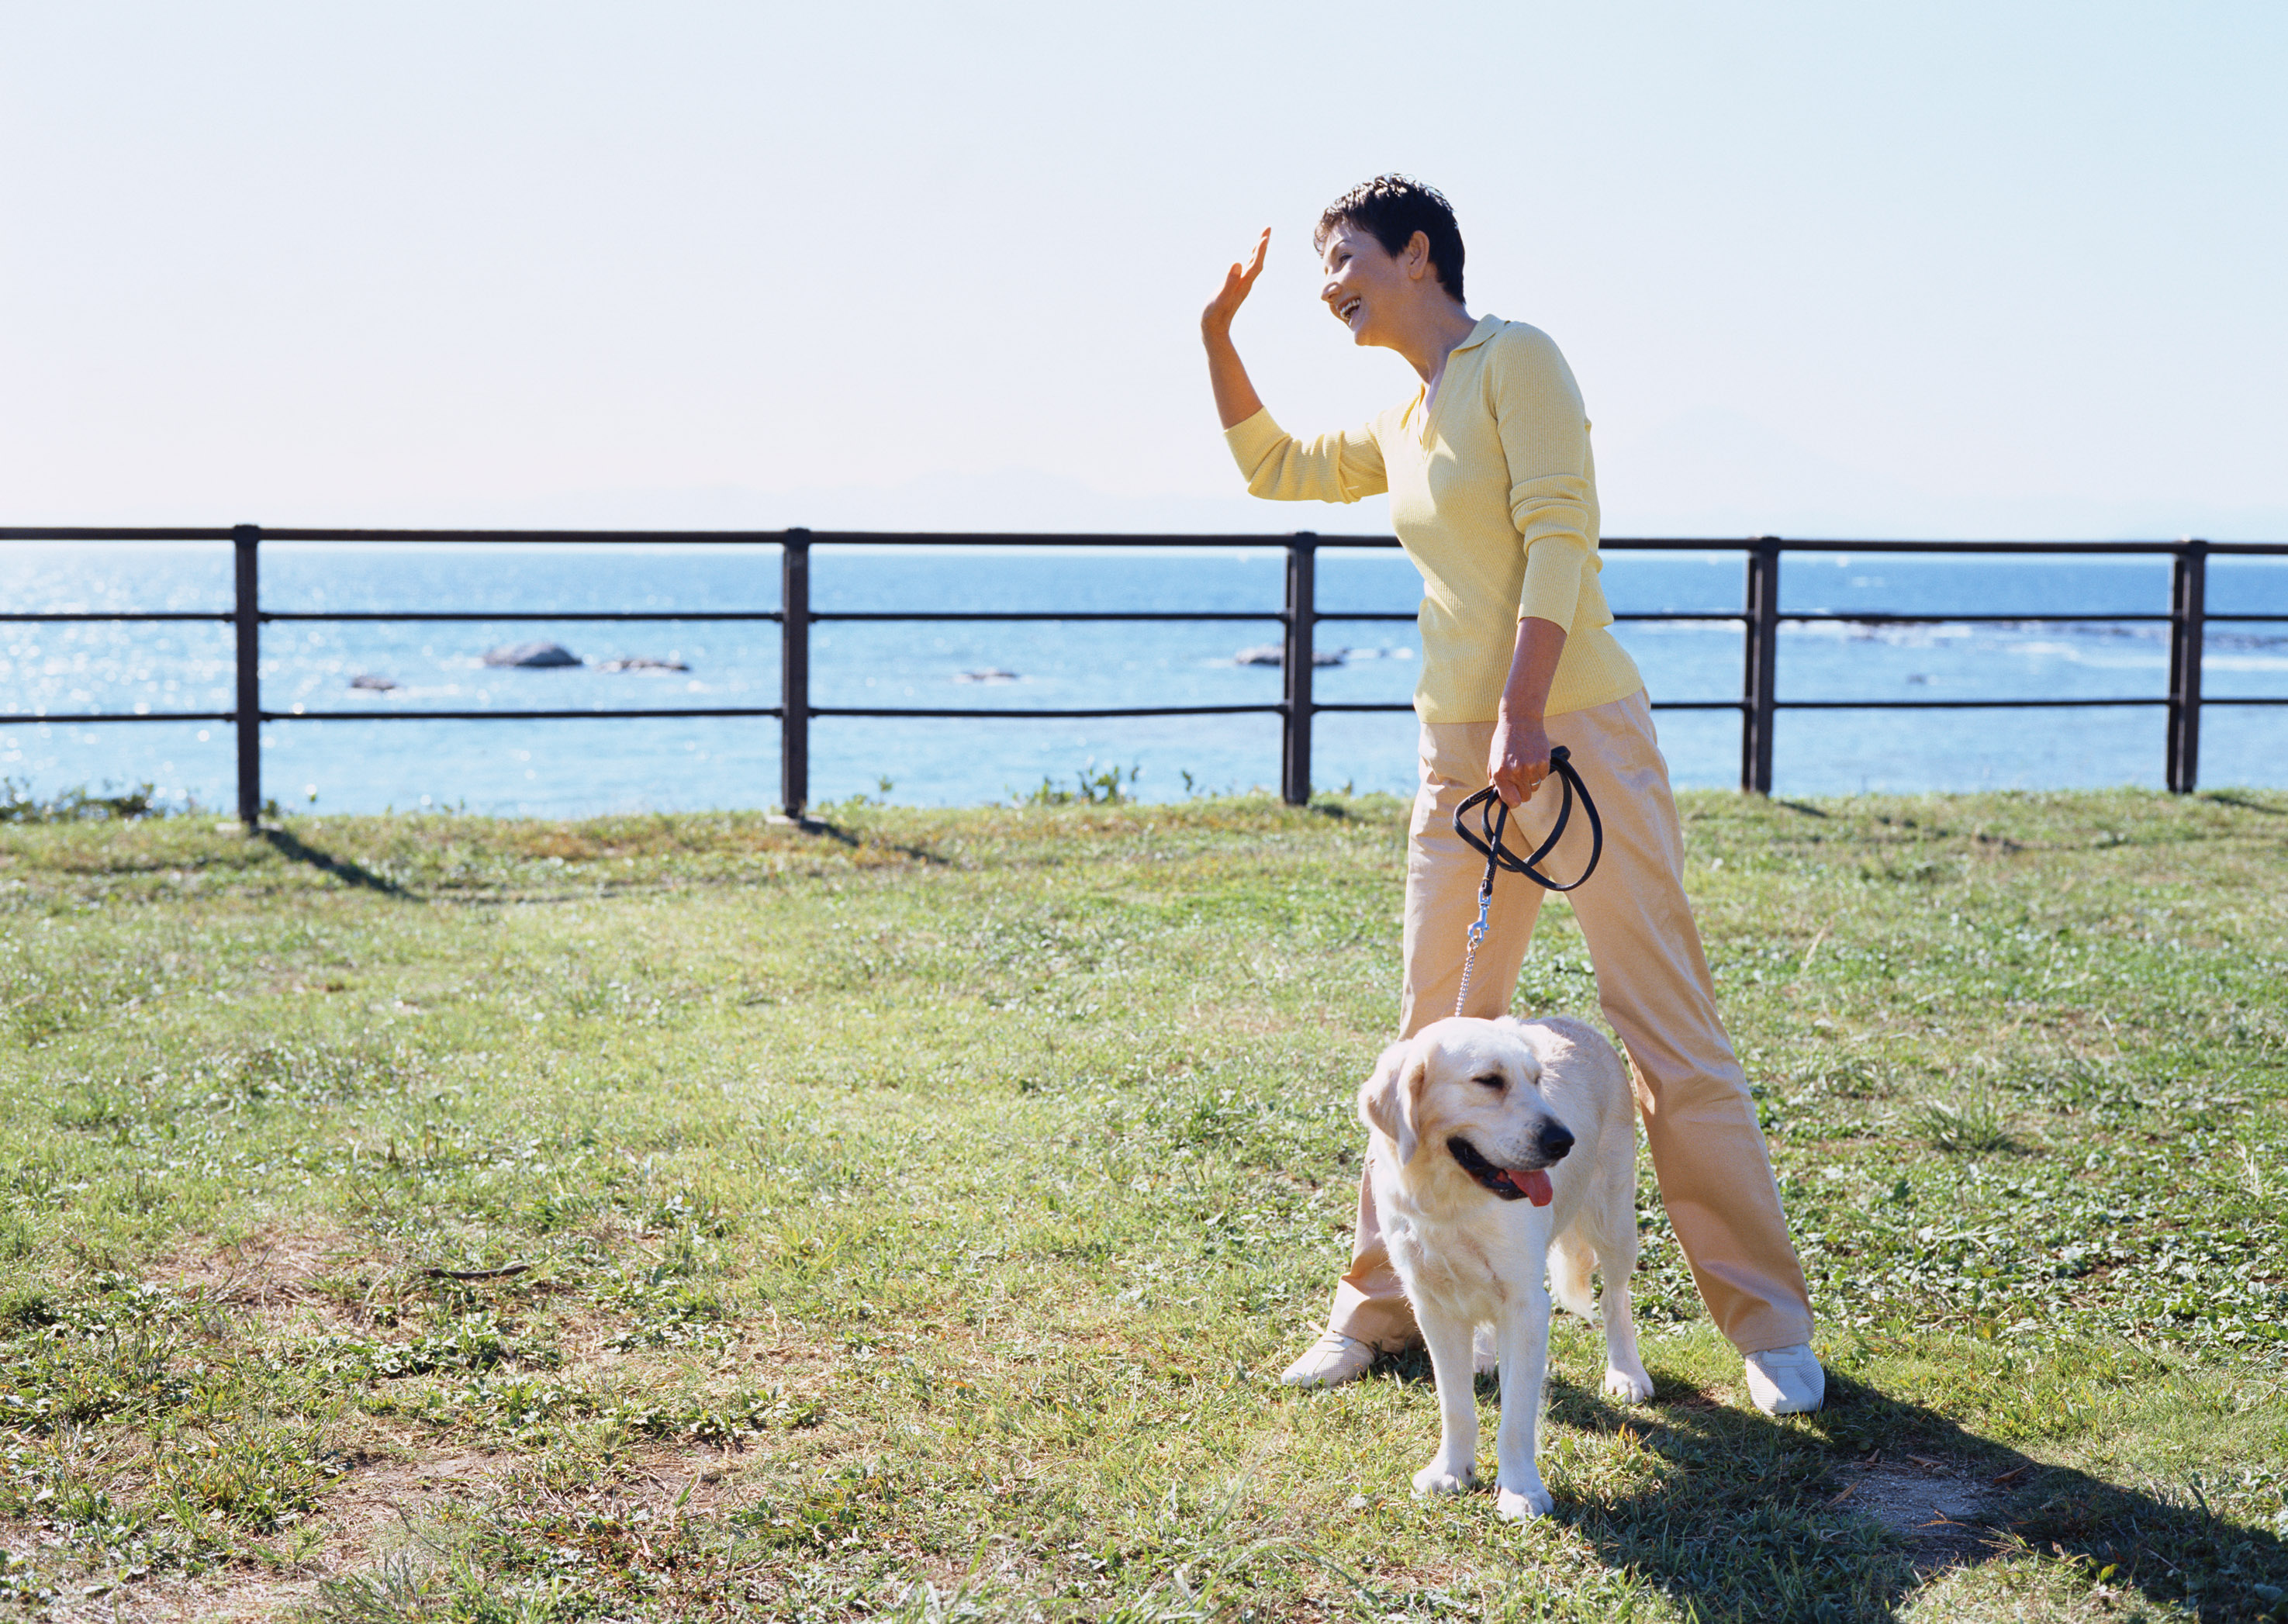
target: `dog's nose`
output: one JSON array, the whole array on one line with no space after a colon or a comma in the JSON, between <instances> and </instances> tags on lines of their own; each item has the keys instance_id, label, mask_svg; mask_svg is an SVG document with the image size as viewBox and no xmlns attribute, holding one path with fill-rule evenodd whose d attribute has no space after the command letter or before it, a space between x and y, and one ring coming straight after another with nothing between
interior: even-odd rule
<instances>
[{"instance_id":1,"label":"dog's nose","mask_svg":"<svg viewBox=\"0 0 2288 1624\"><path fill-rule=\"evenodd\" d=\"M1538 1148L1541 1154L1547 1161L1553 1162L1564 1157L1573 1146L1576 1137L1561 1124L1553 1121L1543 1126L1538 1136Z\"/></svg>"}]
</instances>

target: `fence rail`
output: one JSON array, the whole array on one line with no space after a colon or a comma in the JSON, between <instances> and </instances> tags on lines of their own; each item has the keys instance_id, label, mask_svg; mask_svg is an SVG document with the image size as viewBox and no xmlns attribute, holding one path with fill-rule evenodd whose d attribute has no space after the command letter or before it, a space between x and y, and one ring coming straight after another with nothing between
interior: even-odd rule
<instances>
[{"instance_id":1,"label":"fence rail","mask_svg":"<svg viewBox=\"0 0 2288 1624\"><path fill-rule=\"evenodd\" d=\"M306 720L585 720L681 717L777 718L781 726L781 804L798 818L807 805L809 726L815 718L1044 719L1278 714L1283 718L1280 788L1291 804L1308 801L1315 715L1410 711L1408 703L1319 702L1313 695L1314 634L1319 622L1412 622L1413 614L1317 610L1315 558L1323 549L1396 549L1394 537L1362 535L968 534L777 531L541 531L313 529L230 527L0 527L0 542L230 542L234 547L234 606L227 612L0 612L0 622L227 622L235 631L235 704L229 712L0 714L3 720L75 725L144 722L225 722L235 727L239 817L252 828L261 810L260 725ZM2201 713L2205 706L2288 706L2288 697L2204 697L2200 665L2207 621L2288 624L2288 614L2208 614L2205 566L2210 556L2288 556L2288 543L1879 541L1759 538L1606 538L1604 551L1743 552L1746 565L1741 610L1619 613L1619 622L1732 622L1743 628L1744 679L1739 699L1653 701L1655 710L1737 710L1741 717L1742 791L1768 795L1773 780L1775 722L1780 710L2167 708L2166 781L2171 791L2188 794L2197 787ZM782 626L782 703L767 707L482 710L263 710L258 672L261 626L273 622L775 622ZM822 707L810 703L810 626L832 622L1254 622L1282 626L1283 697L1272 704L1043 709ZM260 606L259 551L263 542L326 543L776 546L780 550L781 606L751 611L268 611ZM813 549L836 543L933 547L1283 550L1285 596L1281 609L1259 611L818 611L810 606ZM2071 623L2161 623L2169 627L2171 672L2165 696L1890 700L1783 700L1776 693L1777 630L1784 624ZM1782 558L1788 551L1861 554L2149 556L2173 559L2170 606L2165 613L1949 614L1784 612L1778 607Z\"/></svg>"}]
</instances>

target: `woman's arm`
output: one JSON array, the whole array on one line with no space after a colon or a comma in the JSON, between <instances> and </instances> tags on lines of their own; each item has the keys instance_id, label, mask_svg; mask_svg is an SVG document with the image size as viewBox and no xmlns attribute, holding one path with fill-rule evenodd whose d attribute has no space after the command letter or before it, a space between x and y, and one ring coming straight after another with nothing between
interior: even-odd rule
<instances>
[{"instance_id":1,"label":"woman's arm","mask_svg":"<svg viewBox=\"0 0 2288 1624\"><path fill-rule=\"evenodd\" d=\"M1495 341L1486 367L1494 412L1510 479L1512 519L1521 536L1526 564L1518 614L1569 627L1574 622L1582 582L1596 551L1586 417L1577 384L1556 345L1536 329L1513 327Z\"/></svg>"},{"instance_id":2,"label":"woman's arm","mask_svg":"<svg viewBox=\"0 0 2288 1624\"><path fill-rule=\"evenodd\" d=\"M1207 350L1212 384L1222 427L1228 430L1263 411L1263 404L1253 387L1230 336L1232 321L1264 266L1270 232L1267 227L1259 240L1251 262L1244 267L1235 262L1230 266L1223 288L1204 312L1202 321L1203 338Z\"/></svg>"},{"instance_id":3,"label":"woman's arm","mask_svg":"<svg viewBox=\"0 0 2288 1624\"><path fill-rule=\"evenodd\" d=\"M1267 227L1248 265L1232 265L1221 291L1203 313L1202 325L1216 402L1230 448L1252 495L1265 499L1352 503L1387 489L1381 452L1371 428L1321 436L1307 444L1294 440L1271 420L1251 382L1229 335L1232 321L1264 265L1270 232Z\"/></svg>"},{"instance_id":4,"label":"woman's arm","mask_svg":"<svg viewBox=\"0 0 2288 1624\"><path fill-rule=\"evenodd\" d=\"M1565 627L1534 615L1519 619L1512 666L1499 704L1488 763L1489 780L1513 809L1530 798L1549 773L1550 742L1545 733L1544 710L1567 635Z\"/></svg>"},{"instance_id":5,"label":"woman's arm","mask_svg":"<svg viewBox=\"0 0 2288 1624\"><path fill-rule=\"evenodd\" d=\"M1585 417L1576 383L1555 345L1537 329L1513 328L1498 339L1487 366L1493 408L1511 480L1512 519L1521 536L1526 559L1512 666L1499 705L1488 766L1489 779L1512 807L1529 798L1548 775L1549 742L1545 727L1545 704L1578 602L1581 578L1594 549Z\"/></svg>"}]
</instances>

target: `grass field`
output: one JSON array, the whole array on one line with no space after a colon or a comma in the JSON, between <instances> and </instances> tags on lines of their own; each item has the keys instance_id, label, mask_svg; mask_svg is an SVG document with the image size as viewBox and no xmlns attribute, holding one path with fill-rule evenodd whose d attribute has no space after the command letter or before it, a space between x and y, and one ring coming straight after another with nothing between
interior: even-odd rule
<instances>
[{"instance_id":1,"label":"grass field","mask_svg":"<svg viewBox=\"0 0 2288 1624\"><path fill-rule=\"evenodd\" d=\"M1831 1407L1776 1423L1747 1406L1737 1360L1699 1315L1645 1168L1640 1313L1656 1400L1626 1411L1601 1398L1594 1330L1560 1325L1543 1460L1558 1514L1522 1529L1496 1520L1490 1493L1421 1503L1405 1487L1435 1438L1434 1396L1418 1355L1345 1390L1296 1395L1273 1379L1315 1325L1347 1245L1362 1141L1351 1096L1394 1023L1402 808L1386 800L917 812L851 804L814 833L751 817L689 815L550 825L455 819L299 820L253 841L190 818L0 828L0 1617L406 1619L2248 1619L2288 1616L2288 796L2114 794L1766 803L1711 794L1687 800L1691 886L1815 1289ZM1547 909L1519 1006L1593 1014L1593 981L1569 913Z\"/></svg>"}]
</instances>

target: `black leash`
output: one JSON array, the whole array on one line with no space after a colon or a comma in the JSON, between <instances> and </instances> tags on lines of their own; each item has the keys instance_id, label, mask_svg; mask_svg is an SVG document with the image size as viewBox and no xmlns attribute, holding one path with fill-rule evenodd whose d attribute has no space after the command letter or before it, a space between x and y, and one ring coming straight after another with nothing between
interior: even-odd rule
<instances>
[{"instance_id":1,"label":"black leash","mask_svg":"<svg viewBox=\"0 0 2288 1624\"><path fill-rule=\"evenodd\" d=\"M1601 820L1583 780L1571 764L1567 747L1553 747L1549 759L1552 774L1561 780L1563 797L1550 834L1529 856L1521 857L1503 844L1509 809L1493 785L1467 796L1456 810L1452 827L1465 843L1487 858L1486 872L1480 888L1478 919L1469 932L1464 969L1454 1014L1462 1014L1474 970L1475 954L1486 932L1496 875L1504 869L1521 875L1550 891L1565 892L1580 887L1594 873L1602 854ZM1568 828L1577 796L1592 830L1592 853L1581 875L1569 883L1561 883L1541 872L1538 866L1555 848ZM1465 818L1474 807L1480 810L1480 832L1473 833Z\"/></svg>"}]
</instances>

